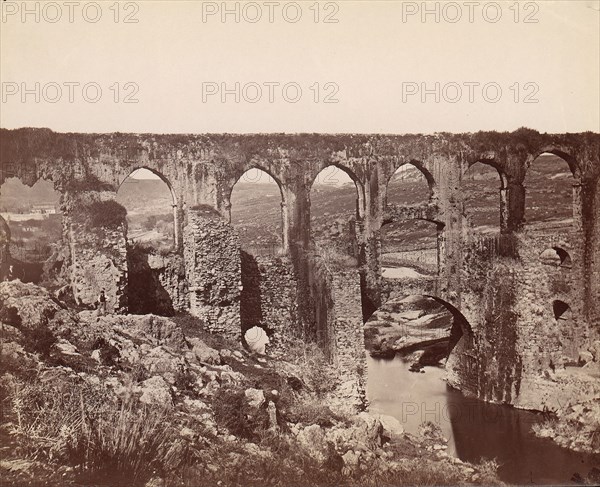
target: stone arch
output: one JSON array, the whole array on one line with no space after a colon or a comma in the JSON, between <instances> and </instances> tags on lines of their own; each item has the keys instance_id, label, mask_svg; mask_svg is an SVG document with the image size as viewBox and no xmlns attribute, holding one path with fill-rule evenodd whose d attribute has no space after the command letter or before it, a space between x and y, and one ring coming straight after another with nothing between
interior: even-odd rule
<instances>
[{"instance_id":1,"label":"stone arch","mask_svg":"<svg viewBox=\"0 0 600 487\"><path fill-rule=\"evenodd\" d=\"M435 200L437 189L437 185L435 180L432 174L425 166L421 161L413 160L402 162L398 165L393 167L393 171L392 172L387 179L386 183L385 192L385 200L387 206L389 191L389 186L391 181L394 176L402 167L406 167L411 166L417 169L423 176L429 188L429 201Z\"/></svg>"},{"instance_id":2,"label":"stone arch","mask_svg":"<svg viewBox=\"0 0 600 487\"><path fill-rule=\"evenodd\" d=\"M322 257L335 259L345 266L355 267L358 253L357 239L359 223L364 217L364 189L362 183L350 169L340 164L326 164L318 173L311 177L308 187L310 232L309 236L311 244ZM335 170L340 169L345 176L341 177ZM354 190L351 189L350 180L354 186ZM353 200L350 194L356 195ZM349 180L344 184L345 178Z\"/></svg>"},{"instance_id":3,"label":"stone arch","mask_svg":"<svg viewBox=\"0 0 600 487\"><path fill-rule=\"evenodd\" d=\"M572 264L572 259L568 251L560 247L555 246L550 248L545 249L540 255L540 259L543 264L552 265L559 267L571 268Z\"/></svg>"},{"instance_id":4,"label":"stone arch","mask_svg":"<svg viewBox=\"0 0 600 487\"><path fill-rule=\"evenodd\" d=\"M313 189L320 175L329 168L337 168L344 172L355 184L357 194L356 205L356 214L358 219L363 219L365 210L365 200L364 185L351 169L339 163L329 163L321 166L314 176L312 176L309 186L309 191ZM336 183L332 178L331 183ZM327 178L326 180L323 182L327 182Z\"/></svg>"},{"instance_id":5,"label":"stone arch","mask_svg":"<svg viewBox=\"0 0 600 487\"><path fill-rule=\"evenodd\" d=\"M524 195L524 225L540 224L554 220L557 226L551 228L572 227L575 215L581 212L580 204L577 200L573 188L578 186L580 172L575 158L564 151L551 146L542 148L534 154L527 158L525 166L525 176L523 181ZM560 161L543 161L546 156L554 156ZM561 164L568 166L568 172L559 171ZM551 169L541 164L551 164L555 166ZM540 175L536 175L534 169L537 165ZM539 196L548 193L552 197ZM569 179L569 185L565 180Z\"/></svg>"},{"instance_id":6,"label":"stone arch","mask_svg":"<svg viewBox=\"0 0 600 487\"><path fill-rule=\"evenodd\" d=\"M369 347L369 321L379 311L401 303L417 303L416 308L422 312L411 315L411 311L402 313L390 314L390 316L397 316L392 320L408 320L408 325L405 321L407 336L413 333L414 344L407 340L407 351L418 350L421 345L427 347L431 346L435 347L435 353L447 360L451 353L460 341L464 341L461 349L470 348L473 337L473 330L467 319L454 305L434 294L416 290L407 293L393 294L365 321L365 338L367 347ZM388 354L386 349L380 349L382 357L389 357L395 355L395 350ZM423 325L424 334L418 331L417 325ZM437 304L438 308L432 308L431 303ZM415 308L409 305L408 310ZM444 310L440 315L439 309Z\"/></svg>"},{"instance_id":7,"label":"stone arch","mask_svg":"<svg viewBox=\"0 0 600 487\"><path fill-rule=\"evenodd\" d=\"M543 154L552 154L564 160L568 165L575 180L579 180L581 178L579 165L576 158L562 148L552 145L548 145L542 147L527 158L525 170L528 171L533 163Z\"/></svg>"},{"instance_id":8,"label":"stone arch","mask_svg":"<svg viewBox=\"0 0 600 487\"><path fill-rule=\"evenodd\" d=\"M226 200L226 209L230 223L232 222L232 215L231 211L233 206L231 199L236 185L241 181L243 177L251 171L254 170L258 171L259 177L261 173L263 173L274 181L278 188L280 197L280 219L281 227L279 239L282 251L287 253L288 249L288 231L289 225L288 220L286 196L283 190L283 186L279 178L274 175L270 170L261 165L253 164L252 166L246 167L241 171L236 174L233 184L228 188Z\"/></svg>"},{"instance_id":9,"label":"stone arch","mask_svg":"<svg viewBox=\"0 0 600 487\"><path fill-rule=\"evenodd\" d=\"M480 158L467 164L461 175L461 193L463 200L463 214L469 222L472 228L498 227L500 231L507 227L507 195L508 179L500 166L492 159ZM486 180L493 176L495 181L499 179L500 185L495 190L491 190ZM479 213L474 211L473 193L477 197ZM477 178L473 167L481 167L479 172L480 178L478 183ZM496 201L488 201L487 195L492 195L491 199ZM498 196L493 196L496 190Z\"/></svg>"},{"instance_id":10,"label":"stone arch","mask_svg":"<svg viewBox=\"0 0 600 487\"><path fill-rule=\"evenodd\" d=\"M172 204L177 206L178 202L177 195L170 180L163 174L159 171L153 168L143 165L133 167L129 170L127 174L119 183L116 189L117 194L125 181L130 178L132 174L141 169L146 170L152 173L159 178L166 184L170 191L172 196Z\"/></svg>"},{"instance_id":11,"label":"stone arch","mask_svg":"<svg viewBox=\"0 0 600 487\"><path fill-rule=\"evenodd\" d=\"M179 211L178 198L171 182L166 176L156 169L142 165L132 168L124 178L120 182L116 191L116 200L120 202L125 207L125 202L119 200L123 198L126 191L124 185L128 182L139 181L132 177L137 171L148 172L157 177L167 187L171 197L170 205L171 211L169 219L163 221L169 222L172 217L172 248L177 250L180 245L180 239L182 222L181 216ZM142 178L140 181L147 181L152 179ZM156 225L165 225L162 221ZM157 215L149 215L155 217Z\"/></svg>"},{"instance_id":12,"label":"stone arch","mask_svg":"<svg viewBox=\"0 0 600 487\"><path fill-rule=\"evenodd\" d=\"M39 174L34 174L30 179L11 173L9 178L2 178L1 190L0 209L4 214L0 223L0 254L2 265L2 279L19 279L24 282L29 282L46 285L56 285L64 282L60 274L64 261L64 253L60 252L60 247L63 241L63 218L62 195L58 190L56 182Z\"/></svg>"}]
</instances>

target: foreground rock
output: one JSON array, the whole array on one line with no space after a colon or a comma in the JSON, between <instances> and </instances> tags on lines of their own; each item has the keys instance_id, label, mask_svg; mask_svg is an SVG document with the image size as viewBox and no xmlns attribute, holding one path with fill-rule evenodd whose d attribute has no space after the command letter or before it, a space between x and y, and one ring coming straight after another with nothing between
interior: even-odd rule
<instances>
[{"instance_id":1,"label":"foreground rock","mask_svg":"<svg viewBox=\"0 0 600 487\"><path fill-rule=\"evenodd\" d=\"M0 391L5 399L0 435L10 446L0 466L4 485L40 484L49 485L299 485L364 485L374 481L387 485L423 483L452 484L471 482L475 475L488 475L483 467L458 465L431 446L440 438L407 436L396 419L364 413L347 415L348 408L337 409L324 390L333 381L321 370L282 361L260 361L232 342L213 349L210 335L203 336L199 326L197 336L187 338L175 320L151 315L100 316L90 311L74 313L39 287L13 282L0 284L2 334ZM339 384L343 398L352 394L351 385ZM495 477L485 477L491 483L498 483Z\"/></svg>"}]
</instances>

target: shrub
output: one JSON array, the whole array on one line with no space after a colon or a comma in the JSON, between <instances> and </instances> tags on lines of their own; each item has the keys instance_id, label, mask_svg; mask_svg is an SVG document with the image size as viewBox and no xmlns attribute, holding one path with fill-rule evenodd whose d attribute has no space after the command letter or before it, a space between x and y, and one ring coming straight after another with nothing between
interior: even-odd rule
<instances>
[{"instance_id":1,"label":"shrub","mask_svg":"<svg viewBox=\"0 0 600 487\"><path fill-rule=\"evenodd\" d=\"M264 408L260 409L254 408L249 405L243 389L234 387L222 387L215 395L213 401L213 405L215 420L219 426L226 428L233 435L251 440L255 440L259 437L259 433L267 430L269 426L269 419L268 414Z\"/></svg>"},{"instance_id":2,"label":"shrub","mask_svg":"<svg viewBox=\"0 0 600 487\"><path fill-rule=\"evenodd\" d=\"M180 449L179 440L172 430L170 410L143 405L132 396L125 400L119 400L103 389L69 380L59 380L52 383L26 383L14 379L10 392L11 410L15 418L13 434L17 436L29 457L48 460L57 460L78 467L82 478L110 479L124 485L143 482L149 478L153 469L163 471L168 468L177 468L182 460L176 455Z\"/></svg>"},{"instance_id":3,"label":"shrub","mask_svg":"<svg viewBox=\"0 0 600 487\"><path fill-rule=\"evenodd\" d=\"M74 221L91 229L97 228L116 229L126 221L127 210L121 205L115 201L111 200L107 201L95 201L88 204L76 207L73 212L73 217Z\"/></svg>"},{"instance_id":4,"label":"shrub","mask_svg":"<svg viewBox=\"0 0 600 487\"><path fill-rule=\"evenodd\" d=\"M298 339L289 344L289 352L285 358L299 367L300 377L310 390L321 396L334 390L338 382L337 374L334 367L329 363L324 354L315 343L311 342L306 343L302 340Z\"/></svg>"},{"instance_id":5,"label":"shrub","mask_svg":"<svg viewBox=\"0 0 600 487\"><path fill-rule=\"evenodd\" d=\"M322 403L315 400L307 400L305 401L297 401L291 405L290 409L285 414L288 420L292 422L308 425L316 424L323 427L329 427L333 426L334 422L344 421L342 417L332 412L330 408Z\"/></svg>"}]
</instances>

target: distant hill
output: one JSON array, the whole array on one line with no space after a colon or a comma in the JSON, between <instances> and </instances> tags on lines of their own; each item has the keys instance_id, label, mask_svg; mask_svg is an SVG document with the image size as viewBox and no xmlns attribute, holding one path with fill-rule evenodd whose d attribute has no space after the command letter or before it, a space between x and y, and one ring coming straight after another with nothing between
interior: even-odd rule
<instances>
[{"instance_id":1,"label":"distant hill","mask_svg":"<svg viewBox=\"0 0 600 487\"><path fill-rule=\"evenodd\" d=\"M25 210L35 205L50 204L58 204L59 200L59 195L55 190L52 182L44 180L39 180L36 184L31 187L24 185L21 181L16 178L8 178L2 185L0 189L0 212L17 212Z\"/></svg>"},{"instance_id":2,"label":"distant hill","mask_svg":"<svg viewBox=\"0 0 600 487\"><path fill-rule=\"evenodd\" d=\"M128 213L155 214L172 214L173 197L167 185L164 181L156 179L139 179L127 178L118 190L116 201L124 206L128 209Z\"/></svg>"}]
</instances>

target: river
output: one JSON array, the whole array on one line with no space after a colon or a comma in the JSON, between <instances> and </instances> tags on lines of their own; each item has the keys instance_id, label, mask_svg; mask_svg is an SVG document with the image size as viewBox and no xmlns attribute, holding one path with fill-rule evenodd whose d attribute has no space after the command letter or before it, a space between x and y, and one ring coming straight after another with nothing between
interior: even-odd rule
<instances>
[{"instance_id":1,"label":"river","mask_svg":"<svg viewBox=\"0 0 600 487\"><path fill-rule=\"evenodd\" d=\"M460 392L449 387L443 380L445 372L442 368L426 367L424 373L409 372L409 364L399 357L389 360L367 357L368 371L367 395L370 402L370 411L393 416L399 420L407 433L416 434L421 421L430 421L439 425L448 441L448 453L468 462L477 463L483 458L495 458L500 464L499 477L507 483L525 485L572 484L571 477L576 472L584 476L595 466L600 466L600 458L563 449L550 440L538 438L531 432L531 425L543 419L538 414L509 407L490 404L463 396Z\"/></svg>"}]
</instances>

